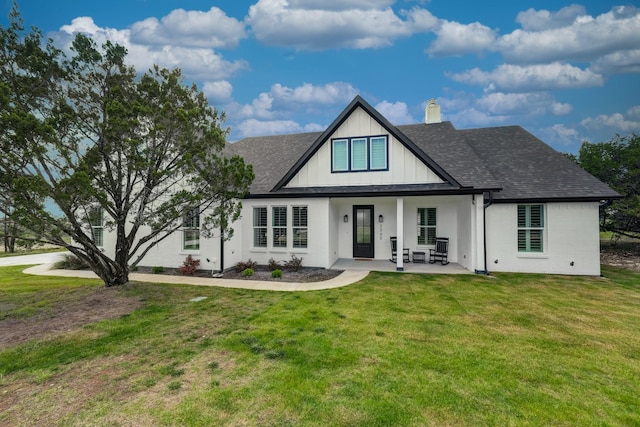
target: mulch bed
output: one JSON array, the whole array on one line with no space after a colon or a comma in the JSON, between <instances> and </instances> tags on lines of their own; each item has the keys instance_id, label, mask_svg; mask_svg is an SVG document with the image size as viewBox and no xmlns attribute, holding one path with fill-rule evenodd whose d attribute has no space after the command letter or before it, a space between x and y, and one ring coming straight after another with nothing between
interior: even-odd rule
<instances>
[{"instance_id":1,"label":"mulch bed","mask_svg":"<svg viewBox=\"0 0 640 427\"><path fill-rule=\"evenodd\" d=\"M264 266L257 266L254 270L253 276L243 276L242 272L239 272L234 269L228 270L223 273L223 278L229 279L246 280L274 281L285 282L302 282L302 283L323 281L328 280L337 276L343 272L342 270L330 270L322 268L307 267L303 267L296 271L284 269L281 277L277 278L272 277L271 272ZM162 273L155 273L159 275L182 275L178 268L164 268ZM212 270L197 270L193 276L198 277L212 277ZM152 267L138 267L136 273L154 274Z\"/></svg>"}]
</instances>

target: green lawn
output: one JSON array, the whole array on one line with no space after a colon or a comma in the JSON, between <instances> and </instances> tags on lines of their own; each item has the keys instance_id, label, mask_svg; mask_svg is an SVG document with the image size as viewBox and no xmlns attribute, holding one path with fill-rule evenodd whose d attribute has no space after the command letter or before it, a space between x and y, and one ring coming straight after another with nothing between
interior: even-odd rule
<instances>
[{"instance_id":1,"label":"green lawn","mask_svg":"<svg viewBox=\"0 0 640 427\"><path fill-rule=\"evenodd\" d=\"M427 276L378 272L359 283L340 289L303 293L285 293L152 284L134 284L106 291L117 297L143 300L143 307L121 318L89 324L54 338L35 340L0 350L0 425L174 425L325 426L640 425L640 274L604 268L606 279L499 273L494 279L482 276ZM35 316L46 320L56 307L86 297L99 288L98 281L24 276L18 268L1 268L0 273L0 322L27 321ZM208 298L198 302L188 301L198 295Z\"/></svg>"}]
</instances>

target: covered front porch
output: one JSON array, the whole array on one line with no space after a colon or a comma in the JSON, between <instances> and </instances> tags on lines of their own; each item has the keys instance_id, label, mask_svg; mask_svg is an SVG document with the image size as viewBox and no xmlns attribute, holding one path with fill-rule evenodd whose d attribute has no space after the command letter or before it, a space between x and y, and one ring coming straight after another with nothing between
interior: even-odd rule
<instances>
[{"instance_id":1,"label":"covered front porch","mask_svg":"<svg viewBox=\"0 0 640 427\"><path fill-rule=\"evenodd\" d=\"M424 273L445 273L485 271L484 248L484 212L482 195L463 194L459 195L424 195L336 198L330 199L329 244L329 251L333 255L327 264L333 268L385 271L404 271ZM447 239L449 266L428 263L430 250L435 249L435 238ZM415 253L425 254L427 263L415 263ZM397 253L409 253L409 263L404 256L393 256L392 247L398 247Z\"/></svg>"},{"instance_id":2,"label":"covered front porch","mask_svg":"<svg viewBox=\"0 0 640 427\"><path fill-rule=\"evenodd\" d=\"M336 261L329 269L342 270L373 271L390 272L397 272L396 263L393 263L388 260L368 259L353 259L341 258ZM443 265L439 262L432 264L428 263L416 263L412 262L408 263L405 262L403 272L407 273L426 274L471 274L473 273L455 262Z\"/></svg>"}]
</instances>

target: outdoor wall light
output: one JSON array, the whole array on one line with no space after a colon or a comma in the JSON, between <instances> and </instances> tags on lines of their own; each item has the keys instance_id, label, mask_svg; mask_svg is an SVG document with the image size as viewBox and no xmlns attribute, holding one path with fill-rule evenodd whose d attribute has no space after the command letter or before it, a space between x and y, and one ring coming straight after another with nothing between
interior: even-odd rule
<instances>
[{"instance_id":1,"label":"outdoor wall light","mask_svg":"<svg viewBox=\"0 0 640 427\"><path fill-rule=\"evenodd\" d=\"M378 218L378 221L379 223L383 223L383 216L381 213Z\"/></svg>"},{"instance_id":2,"label":"outdoor wall light","mask_svg":"<svg viewBox=\"0 0 640 427\"><path fill-rule=\"evenodd\" d=\"M343 218L343 222L347 223L348 221L348 216L346 213Z\"/></svg>"}]
</instances>

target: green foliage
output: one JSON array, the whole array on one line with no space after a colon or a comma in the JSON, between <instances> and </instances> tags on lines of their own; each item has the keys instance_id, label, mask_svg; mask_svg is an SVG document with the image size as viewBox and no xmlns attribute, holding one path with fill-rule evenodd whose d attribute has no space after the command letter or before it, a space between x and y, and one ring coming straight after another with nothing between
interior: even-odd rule
<instances>
[{"instance_id":1,"label":"green foliage","mask_svg":"<svg viewBox=\"0 0 640 427\"><path fill-rule=\"evenodd\" d=\"M280 269L276 269L271 272L271 276L274 278L281 278L283 274L282 270Z\"/></svg>"},{"instance_id":2,"label":"green foliage","mask_svg":"<svg viewBox=\"0 0 640 427\"><path fill-rule=\"evenodd\" d=\"M160 266L153 266L152 269L152 273L156 274L160 274L164 272L164 267Z\"/></svg>"},{"instance_id":3,"label":"green foliage","mask_svg":"<svg viewBox=\"0 0 640 427\"><path fill-rule=\"evenodd\" d=\"M242 276L247 277L253 276L254 272L255 271L251 268L247 268L242 271Z\"/></svg>"},{"instance_id":4,"label":"green foliage","mask_svg":"<svg viewBox=\"0 0 640 427\"><path fill-rule=\"evenodd\" d=\"M199 259L195 259L190 255L188 255L184 261L182 266L179 269L182 274L187 275L194 275L198 268L200 264L200 260Z\"/></svg>"},{"instance_id":5,"label":"green foliage","mask_svg":"<svg viewBox=\"0 0 640 427\"><path fill-rule=\"evenodd\" d=\"M634 134L624 137L618 135L609 141L597 143L584 142L581 147L577 159L578 164L588 172L607 184L623 196L623 199L614 201L611 205L601 209L601 230L606 231L611 231L630 237L640 237L640 135Z\"/></svg>"},{"instance_id":6,"label":"green foliage","mask_svg":"<svg viewBox=\"0 0 640 427\"><path fill-rule=\"evenodd\" d=\"M64 247L86 262L108 286L127 283L129 267L135 267L149 250L167 235L180 229L184 213L196 207L201 212L200 231L205 238L220 226L226 239L233 233L228 225L240 216L240 199L247 193L254 176L252 169L237 156L227 157L223 151L228 130L222 127L225 115L209 105L206 97L193 85L186 84L179 70L162 69L156 66L141 75L127 63L127 50L108 41L99 47L89 36L78 34L73 41L70 56L55 48L52 41L44 43L39 29L25 30L15 3L7 27L0 27L0 189L0 210L23 230L43 241ZM99 207L103 212L104 233L112 233L113 247L105 251L96 243L91 226L91 212ZM44 202L62 212L61 217L54 217ZM72 244L62 238L67 235L73 239Z\"/></svg>"}]
</instances>

